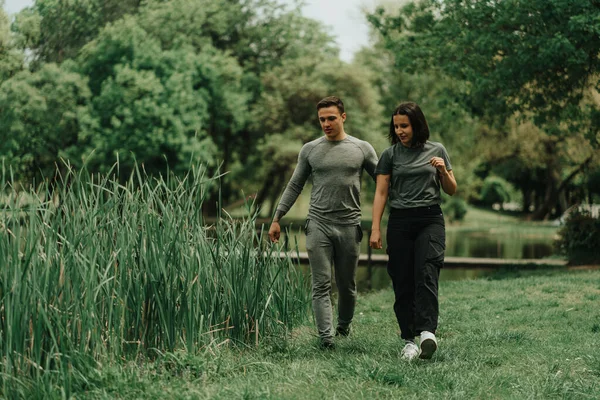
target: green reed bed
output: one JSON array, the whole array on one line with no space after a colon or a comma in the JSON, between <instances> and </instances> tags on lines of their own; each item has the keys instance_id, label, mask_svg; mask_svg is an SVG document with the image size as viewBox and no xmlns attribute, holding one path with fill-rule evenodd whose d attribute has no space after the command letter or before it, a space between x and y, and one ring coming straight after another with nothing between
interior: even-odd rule
<instances>
[{"instance_id":1,"label":"green reed bed","mask_svg":"<svg viewBox=\"0 0 600 400\"><path fill-rule=\"evenodd\" d=\"M290 261L271 256L280 249L268 244L265 232L255 230L254 215L235 222L225 215L211 226L204 224L201 210L210 186L217 183L215 179L207 179L201 168L192 168L185 178L150 178L137 171L126 181L70 170L52 187L45 185L29 192L17 192L4 173L0 219L0 340L1 362L0 378L2 394L7 397L45 396L60 393L63 397L93 386L95 373L103 363L150 359L165 352L183 351L193 354L212 346L233 342L256 344L265 337L285 338L294 325L305 319L310 306L306 280Z\"/></svg>"}]
</instances>

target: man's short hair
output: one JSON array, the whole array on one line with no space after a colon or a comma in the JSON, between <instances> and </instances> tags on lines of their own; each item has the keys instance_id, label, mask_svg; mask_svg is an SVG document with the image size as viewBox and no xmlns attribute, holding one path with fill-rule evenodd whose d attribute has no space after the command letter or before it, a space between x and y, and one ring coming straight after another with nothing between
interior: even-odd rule
<instances>
[{"instance_id":1,"label":"man's short hair","mask_svg":"<svg viewBox=\"0 0 600 400\"><path fill-rule=\"evenodd\" d=\"M335 96L329 96L324 98L317 103L317 111L322 108L326 108L328 107L335 106L339 109L340 115L344 113L344 105L341 99Z\"/></svg>"}]
</instances>

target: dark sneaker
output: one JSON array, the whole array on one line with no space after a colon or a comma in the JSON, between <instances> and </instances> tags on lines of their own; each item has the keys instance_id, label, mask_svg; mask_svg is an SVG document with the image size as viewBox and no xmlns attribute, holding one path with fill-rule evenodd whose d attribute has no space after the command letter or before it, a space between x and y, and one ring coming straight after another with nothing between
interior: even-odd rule
<instances>
[{"instance_id":1,"label":"dark sneaker","mask_svg":"<svg viewBox=\"0 0 600 400\"><path fill-rule=\"evenodd\" d=\"M350 333L350 327L343 328L343 327L338 326L336 329L336 331L335 336L340 337L348 337Z\"/></svg>"},{"instance_id":2,"label":"dark sneaker","mask_svg":"<svg viewBox=\"0 0 600 400\"><path fill-rule=\"evenodd\" d=\"M331 350L335 349L335 343L330 339L321 339L320 344L320 348L324 350Z\"/></svg>"}]
</instances>

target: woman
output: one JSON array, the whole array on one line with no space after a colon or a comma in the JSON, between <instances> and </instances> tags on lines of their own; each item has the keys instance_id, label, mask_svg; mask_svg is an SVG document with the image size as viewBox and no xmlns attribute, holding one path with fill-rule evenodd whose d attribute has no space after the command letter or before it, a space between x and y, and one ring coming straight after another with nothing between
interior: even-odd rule
<instances>
[{"instance_id":1,"label":"woman","mask_svg":"<svg viewBox=\"0 0 600 400\"><path fill-rule=\"evenodd\" d=\"M386 149L382 154L375 172L377 176L376 193L374 198L370 246L377 249L382 248L380 225L384 208L389 196L390 212L387 229L388 272L392 280L395 297L394 310L405 345L401 354L404 359L411 360L418 356L425 359L430 359L437 348L436 332L438 319L438 281L440 269L443 265L445 245L445 226L441 206L440 186L448 195L454 195L457 186L447 152L442 144L428 141L429 129L424 115L419 106L411 101L398 105L392 116L389 134L392 146ZM415 340L416 335L420 336L420 349Z\"/></svg>"}]
</instances>

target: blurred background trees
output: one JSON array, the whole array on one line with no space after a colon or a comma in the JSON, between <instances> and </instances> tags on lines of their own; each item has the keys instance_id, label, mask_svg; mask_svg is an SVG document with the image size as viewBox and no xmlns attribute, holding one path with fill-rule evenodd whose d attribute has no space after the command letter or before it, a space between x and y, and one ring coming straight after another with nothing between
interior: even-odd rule
<instances>
[{"instance_id":1,"label":"blurred background trees","mask_svg":"<svg viewBox=\"0 0 600 400\"><path fill-rule=\"evenodd\" d=\"M597 170L600 139L600 105L598 71L600 64L600 2L592 0L563 1L559 0L505 1L425 0L409 4L393 13L380 8L368 18L381 34L384 46L394 53L397 68L417 74L438 73L455 80L456 86L451 95L469 114L484 124L484 129L475 136L480 152L480 166L487 171L494 169L497 174L522 190L526 212L533 205L533 219L543 219L566 210L568 196L573 201L581 201L572 189L576 178L591 169Z\"/></svg>"},{"instance_id":2,"label":"blurred background trees","mask_svg":"<svg viewBox=\"0 0 600 400\"><path fill-rule=\"evenodd\" d=\"M122 178L139 162L148 174L183 173L192 162L202 162L213 171L227 174L207 202L207 213L214 213L219 194L225 205L235 205L251 194L265 216L270 215L296 163L298 151L304 143L321 135L314 106L321 97L334 94L344 99L348 114L346 126L348 133L372 143L379 154L387 145L390 113L399 101L414 100L424 108L434 139L447 147L461 190L448 206L458 219L464 214L466 202L486 206L511 202L538 219L555 217L574 204L598 200L600 103L598 75L600 44L600 4L594 0L471 1L435 0L389 2L367 17L373 27L371 45L356 54L352 63L342 62L331 35L320 22L301 16L298 3L273 0L69 0L38 0L11 18L0 10L0 156L23 186L52 178L64 159L76 167L86 163L91 171L107 172L118 159ZM372 184L365 178L366 194L371 194Z\"/></svg>"}]
</instances>

